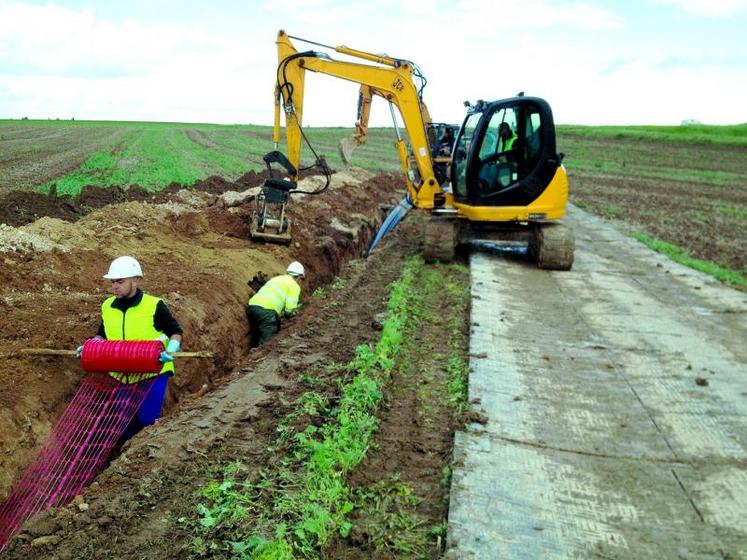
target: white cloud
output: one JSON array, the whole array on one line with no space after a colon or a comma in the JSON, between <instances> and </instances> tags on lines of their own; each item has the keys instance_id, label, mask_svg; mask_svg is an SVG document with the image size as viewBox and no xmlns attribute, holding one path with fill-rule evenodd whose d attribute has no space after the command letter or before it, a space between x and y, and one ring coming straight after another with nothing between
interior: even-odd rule
<instances>
[{"instance_id":1,"label":"white cloud","mask_svg":"<svg viewBox=\"0 0 747 560\"><path fill-rule=\"evenodd\" d=\"M554 27L560 27L582 29L608 29L617 28L622 25L622 19L614 12L583 2L560 2L548 0L525 0L521 2L486 0L460 0L455 6L464 30L480 33L492 30L504 30L521 31L531 29L544 29Z\"/></svg>"},{"instance_id":2,"label":"white cloud","mask_svg":"<svg viewBox=\"0 0 747 560\"><path fill-rule=\"evenodd\" d=\"M657 2L668 5L674 6L684 11L700 16L712 18L719 18L726 17L737 14L747 9L747 0L656 0Z\"/></svg>"},{"instance_id":3,"label":"white cloud","mask_svg":"<svg viewBox=\"0 0 747 560\"><path fill-rule=\"evenodd\" d=\"M248 122L247 99L256 88L252 76L259 68L267 78L266 99L268 114L272 114L272 77L275 63L267 54L248 47L246 42L177 25L148 24L132 19L109 21L97 19L91 10L73 11L55 5L35 6L19 4L0 4L0 98L12 99L0 107L3 116L60 117L115 119L190 120L226 122ZM268 42L267 50L272 53L273 45Z\"/></svg>"},{"instance_id":4,"label":"white cloud","mask_svg":"<svg viewBox=\"0 0 747 560\"><path fill-rule=\"evenodd\" d=\"M0 1L0 117L39 116L111 119L271 123L273 116L273 88L277 62L274 37L278 28L320 42L404 57L419 64L429 81L424 96L434 120L460 122L464 115L463 100L508 98L520 91L548 98L559 122L618 123L634 122L673 123L692 117L707 122L741 122L747 119L740 104L726 108L702 102L717 91L731 101L747 95L735 76L744 75L745 48L719 42L707 34L666 33L666 24L651 42L641 38L633 21L589 3L545 0L527 0L521 3L490 0L429 0L407 3L396 0L338 4L339 0L292 0L291 4L269 4L259 13L230 14L231 21L244 16L251 25L245 29L210 28L203 22L156 23L146 15L122 20L104 17L98 9L76 10L53 5L30 5ZM358 85L310 72L306 80L305 123L312 126L353 125ZM372 109L371 126L391 125L389 107L379 98ZM709 81L708 89L698 85L706 75ZM316 48L296 41L298 49Z\"/></svg>"}]
</instances>

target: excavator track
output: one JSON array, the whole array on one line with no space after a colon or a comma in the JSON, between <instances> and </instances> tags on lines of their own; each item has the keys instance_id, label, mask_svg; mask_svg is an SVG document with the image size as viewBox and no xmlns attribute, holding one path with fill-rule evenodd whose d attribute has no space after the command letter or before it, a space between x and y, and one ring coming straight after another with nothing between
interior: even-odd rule
<instances>
[{"instance_id":1,"label":"excavator track","mask_svg":"<svg viewBox=\"0 0 747 560\"><path fill-rule=\"evenodd\" d=\"M531 237L528 246L530 256L534 259L539 268L557 270L570 270L573 264L575 247L575 238L572 229L562 224L554 223L538 224Z\"/></svg>"}]
</instances>

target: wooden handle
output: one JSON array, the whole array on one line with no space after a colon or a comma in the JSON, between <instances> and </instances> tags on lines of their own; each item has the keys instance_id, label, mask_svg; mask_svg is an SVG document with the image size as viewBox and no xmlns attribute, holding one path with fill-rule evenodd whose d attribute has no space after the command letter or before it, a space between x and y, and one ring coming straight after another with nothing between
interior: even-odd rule
<instances>
[{"instance_id":1,"label":"wooden handle","mask_svg":"<svg viewBox=\"0 0 747 560\"><path fill-rule=\"evenodd\" d=\"M176 358L214 358L216 353L212 352L206 351L183 352L176 352L170 354Z\"/></svg>"},{"instance_id":2,"label":"wooden handle","mask_svg":"<svg viewBox=\"0 0 747 560\"><path fill-rule=\"evenodd\" d=\"M19 353L25 355L46 355L71 356L75 356L77 350L65 350L42 348L26 348L20 350Z\"/></svg>"},{"instance_id":3,"label":"wooden handle","mask_svg":"<svg viewBox=\"0 0 747 560\"><path fill-rule=\"evenodd\" d=\"M69 356L74 357L76 354L76 350L66 350L43 348L26 348L19 351L20 354L27 355L50 356ZM176 358L215 358L215 352L199 351L194 352L178 352L172 353L170 354Z\"/></svg>"}]
</instances>

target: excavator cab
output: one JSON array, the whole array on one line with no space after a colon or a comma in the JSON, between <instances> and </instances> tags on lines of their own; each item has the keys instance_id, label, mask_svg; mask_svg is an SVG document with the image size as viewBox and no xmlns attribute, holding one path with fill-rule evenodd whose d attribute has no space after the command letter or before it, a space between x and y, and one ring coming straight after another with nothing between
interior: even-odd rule
<instances>
[{"instance_id":1,"label":"excavator cab","mask_svg":"<svg viewBox=\"0 0 747 560\"><path fill-rule=\"evenodd\" d=\"M455 202L473 206L528 206L544 193L558 171L562 158L556 151L554 123L551 110L547 102L539 98L520 96L491 103L480 102L470 107L456 142L451 170L451 177ZM557 201L564 209L565 199Z\"/></svg>"},{"instance_id":2,"label":"excavator cab","mask_svg":"<svg viewBox=\"0 0 747 560\"><path fill-rule=\"evenodd\" d=\"M449 216L448 209L434 211L433 235L426 235L426 254L442 260L450 259L452 245L488 246L512 251L523 246L540 268L566 270L572 267L575 244L572 230L557 221L564 216L568 197L568 180L562 163L563 155L557 153L554 122L549 104L541 98L520 96L493 102L480 101L468 107L468 113L456 138L450 171L453 205L460 219L452 228L444 223Z\"/></svg>"}]
</instances>

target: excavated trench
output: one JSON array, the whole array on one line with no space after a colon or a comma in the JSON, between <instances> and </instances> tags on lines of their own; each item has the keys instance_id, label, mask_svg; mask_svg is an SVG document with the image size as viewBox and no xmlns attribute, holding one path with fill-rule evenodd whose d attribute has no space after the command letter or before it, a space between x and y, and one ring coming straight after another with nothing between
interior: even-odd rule
<instances>
[{"instance_id":1,"label":"excavated trench","mask_svg":"<svg viewBox=\"0 0 747 560\"><path fill-rule=\"evenodd\" d=\"M43 206L27 206L15 222L19 227L0 225L0 384L0 502L4 499L78 386L83 375L76 360L56 357L21 357L18 352L22 348L36 347L72 349L97 331L100 305L110 288L101 277L112 258L126 253L138 257L144 268L143 290L163 297L186 332L183 350L208 350L218 353L214 361L194 360L177 363L177 373L170 384L163 413L168 416L224 382L227 375L248 355L248 328L243 310L254 280L282 272L290 260L301 260L308 271L302 300L308 300L315 289L333 280L345 262L362 254L381 220L380 204L394 202L401 191L401 179L394 175L374 175L356 168L334 174L329 190L320 196L295 196L288 210L295 238L290 246L264 244L248 239L248 228L253 207L252 196L263 176L251 173L234 183L215 177L186 190L175 186L155 196L140 191L116 189L107 194L88 189L86 197L73 202L50 195L45 203L58 210L29 223L27 217L46 213ZM320 179L311 176L309 190L314 190Z\"/></svg>"}]
</instances>

